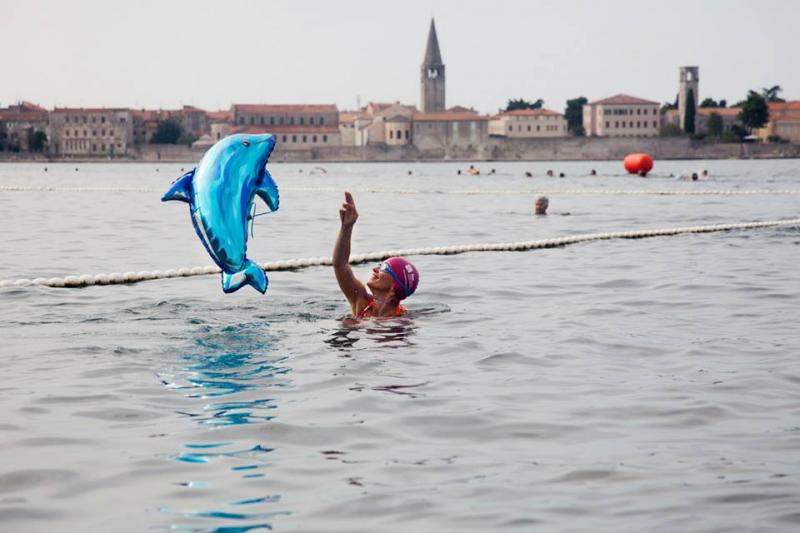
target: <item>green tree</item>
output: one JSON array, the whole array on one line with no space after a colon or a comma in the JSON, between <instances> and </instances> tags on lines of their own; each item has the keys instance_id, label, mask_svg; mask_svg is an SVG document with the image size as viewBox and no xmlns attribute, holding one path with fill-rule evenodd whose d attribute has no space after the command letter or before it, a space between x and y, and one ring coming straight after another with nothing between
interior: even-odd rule
<instances>
[{"instance_id":1,"label":"green tree","mask_svg":"<svg viewBox=\"0 0 800 533\"><path fill-rule=\"evenodd\" d=\"M156 130L151 139L151 143L156 144L176 144L182 135L182 128L179 121L173 118L168 118L158 122Z\"/></svg>"},{"instance_id":2,"label":"green tree","mask_svg":"<svg viewBox=\"0 0 800 533\"><path fill-rule=\"evenodd\" d=\"M718 107L721 108L725 108L727 107L727 103L726 99L721 99L718 104Z\"/></svg>"},{"instance_id":3,"label":"green tree","mask_svg":"<svg viewBox=\"0 0 800 533\"><path fill-rule=\"evenodd\" d=\"M583 124L583 106L589 102L586 97L581 96L567 101L565 112L565 116L568 126L568 130L576 136L581 136L585 135Z\"/></svg>"},{"instance_id":4,"label":"green tree","mask_svg":"<svg viewBox=\"0 0 800 533\"><path fill-rule=\"evenodd\" d=\"M710 137L719 137L722 135L724 127L723 120L721 116L718 113L712 112L709 116L706 127L707 128L707 132Z\"/></svg>"},{"instance_id":5,"label":"green tree","mask_svg":"<svg viewBox=\"0 0 800 533\"><path fill-rule=\"evenodd\" d=\"M505 111L510 111L526 109L531 109L533 110L542 108L544 104L544 100L540 98L534 101L535 102L530 102L522 98L517 99L509 99L506 107Z\"/></svg>"},{"instance_id":6,"label":"green tree","mask_svg":"<svg viewBox=\"0 0 800 533\"><path fill-rule=\"evenodd\" d=\"M715 108L720 107L718 103L713 98L707 97L699 104L700 109L701 108Z\"/></svg>"},{"instance_id":7,"label":"green tree","mask_svg":"<svg viewBox=\"0 0 800 533\"><path fill-rule=\"evenodd\" d=\"M43 151L46 145L47 139L45 132L41 131L28 131L28 147L31 152L39 152Z\"/></svg>"},{"instance_id":8,"label":"green tree","mask_svg":"<svg viewBox=\"0 0 800 533\"><path fill-rule=\"evenodd\" d=\"M693 134L695 131L695 121L696 113L694 97L694 93L692 89L688 89L684 119L684 130L686 133Z\"/></svg>"},{"instance_id":9,"label":"green tree","mask_svg":"<svg viewBox=\"0 0 800 533\"><path fill-rule=\"evenodd\" d=\"M664 114L669 110L673 110L678 109L678 96L677 93L675 99L673 103L667 102L666 102L661 106L660 110L660 114Z\"/></svg>"},{"instance_id":10,"label":"green tree","mask_svg":"<svg viewBox=\"0 0 800 533\"><path fill-rule=\"evenodd\" d=\"M767 102L784 102L786 101L778 96L782 91L781 85L775 85L768 88L763 88L761 94Z\"/></svg>"},{"instance_id":11,"label":"green tree","mask_svg":"<svg viewBox=\"0 0 800 533\"><path fill-rule=\"evenodd\" d=\"M746 127L748 132L752 132L752 130L763 127L769 121L769 111L767 101L763 95L751 90L746 99L742 103L741 110L738 117L742 124Z\"/></svg>"}]
</instances>

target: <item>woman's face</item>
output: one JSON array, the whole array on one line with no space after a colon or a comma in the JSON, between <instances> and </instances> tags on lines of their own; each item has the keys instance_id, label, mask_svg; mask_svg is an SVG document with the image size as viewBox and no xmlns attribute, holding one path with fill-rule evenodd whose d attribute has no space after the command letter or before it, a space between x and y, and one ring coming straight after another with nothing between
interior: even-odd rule
<instances>
[{"instance_id":1,"label":"woman's face","mask_svg":"<svg viewBox=\"0 0 800 533\"><path fill-rule=\"evenodd\" d=\"M385 292L393 288L393 281L390 274L380 269L380 264L372 269L372 273L366 285L374 292L376 291Z\"/></svg>"}]
</instances>

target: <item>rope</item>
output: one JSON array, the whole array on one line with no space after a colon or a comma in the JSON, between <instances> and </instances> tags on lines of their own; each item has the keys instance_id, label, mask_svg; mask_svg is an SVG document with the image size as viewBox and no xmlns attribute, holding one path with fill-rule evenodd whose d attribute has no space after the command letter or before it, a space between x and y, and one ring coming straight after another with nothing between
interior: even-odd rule
<instances>
[{"instance_id":1,"label":"rope","mask_svg":"<svg viewBox=\"0 0 800 533\"><path fill-rule=\"evenodd\" d=\"M698 196L721 195L731 196L748 195L800 195L800 190L790 189L752 189L748 190L728 189L689 190L671 189L636 190L614 189L553 189L531 190L505 190L499 189L447 190L394 189L388 188L350 188L353 193L374 193L414 195L421 194L482 195L492 195L511 196L545 194L570 196L577 195L675 195ZM95 187L51 187L29 186L0 186L0 192L102 192L125 193L164 193L161 189L142 187L119 187L115 188ZM344 189L331 187L281 187L281 192L324 192L339 193Z\"/></svg>"},{"instance_id":2,"label":"rope","mask_svg":"<svg viewBox=\"0 0 800 533\"><path fill-rule=\"evenodd\" d=\"M703 233L789 226L800 226L800 217L796 219L672 228L587 234L531 241L462 245L381 251L351 256L350 264L380 261L393 256L448 255L472 252L487 252L520 251L543 248L550 248L591 241L617 239L632 239L695 233ZM151 280L216 274L221 270L215 266L197 266L192 268L103 274L46 278L7 280L0 280L0 288L10 288L34 286L63 287L71 288L98 285L125 284ZM266 271L283 271L318 266L332 266L332 259L326 256L316 258L296 259L264 263L259 266Z\"/></svg>"}]
</instances>

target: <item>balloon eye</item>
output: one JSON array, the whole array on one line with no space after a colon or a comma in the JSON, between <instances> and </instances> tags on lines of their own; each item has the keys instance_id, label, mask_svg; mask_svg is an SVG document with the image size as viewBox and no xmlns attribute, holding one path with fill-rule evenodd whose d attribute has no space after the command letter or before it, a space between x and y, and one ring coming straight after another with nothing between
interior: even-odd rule
<instances>
[{"instance_id":1,"label":"balloon eye","mask_svg":"<svg viewBox=\"0 0 800 533\"><path fill-rule=\"evenodd\" d=\"M243 144L245 147L249 147L251 143L249 141L245 140L244 139Z\"/></svg>"}]
</instances>

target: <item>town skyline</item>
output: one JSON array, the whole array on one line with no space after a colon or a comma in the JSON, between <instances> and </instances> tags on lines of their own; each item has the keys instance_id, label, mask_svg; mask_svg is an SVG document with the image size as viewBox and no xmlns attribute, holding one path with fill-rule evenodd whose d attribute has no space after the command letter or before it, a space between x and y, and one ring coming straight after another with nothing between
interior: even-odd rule
<instances>
[{"instance_id":1,"label":"town skyline","mask_svg":"<svg viewBox=\"0 0 800 533\"><path fill-rule=\"evenodd\" d=\"M493 114L511 98L544 98L545 106L562 111L567 99L582 95L592 100L623 92L663 101L674 100L676 66L695 63L704 66L703 96L738 101L751 89L780 84L789 99L800 91L800 73L791 67L786 45L793 42L787 6L773 1L757 8L740 2L706 3L696 8L685 2L661 3L631 12L632 2L619 1L608 7L568 2L566 7L549 2L535 3L540 15L531 19L531 5L506 5L516 15L506 21L507 32L496 27L498 7L473 2L468 10L451 1L434 2L433 9L413 0L403 12L367 7L363 2L342 2L335 9L325 3L237 2L231 11L248 13L232 25L241 27L236 39L230 39L231 20L221 24L208 3L131 6L81 2L69 9L52 2L21 5L1 0L9 22L0 40L4 49L20 50L4 60L4 78L12 82L0 85L0 104L5 105L26 99L48 107L96 107L167 108L192 105L207 109L225 109L235 103L332 103L343 109L355 109L359 94L361 106L371 101L398 101L419 106L418 74L430 16L435 16L448 78L448 105L466 105ZM594 30L588 19L597 20L599 10L622 29L615 33L604 23ZM720 37L711 38L708 11L723 22ZM557 27L562 41L552 42L552 17L565 17ZM616 56L603 52L628 41L629 50ZM644 20L654 25L637 36L625 28L641 26ZM749 26L748 39L733 37ZM198 40L189 36L188 27L205 38ZM688 18L703 20L702 32ZM593 68L578 68L588 58ZM42 37L19 41L24 34ZM720 42L730 53L720 54Z\"/></svg>"}]
</instances>

